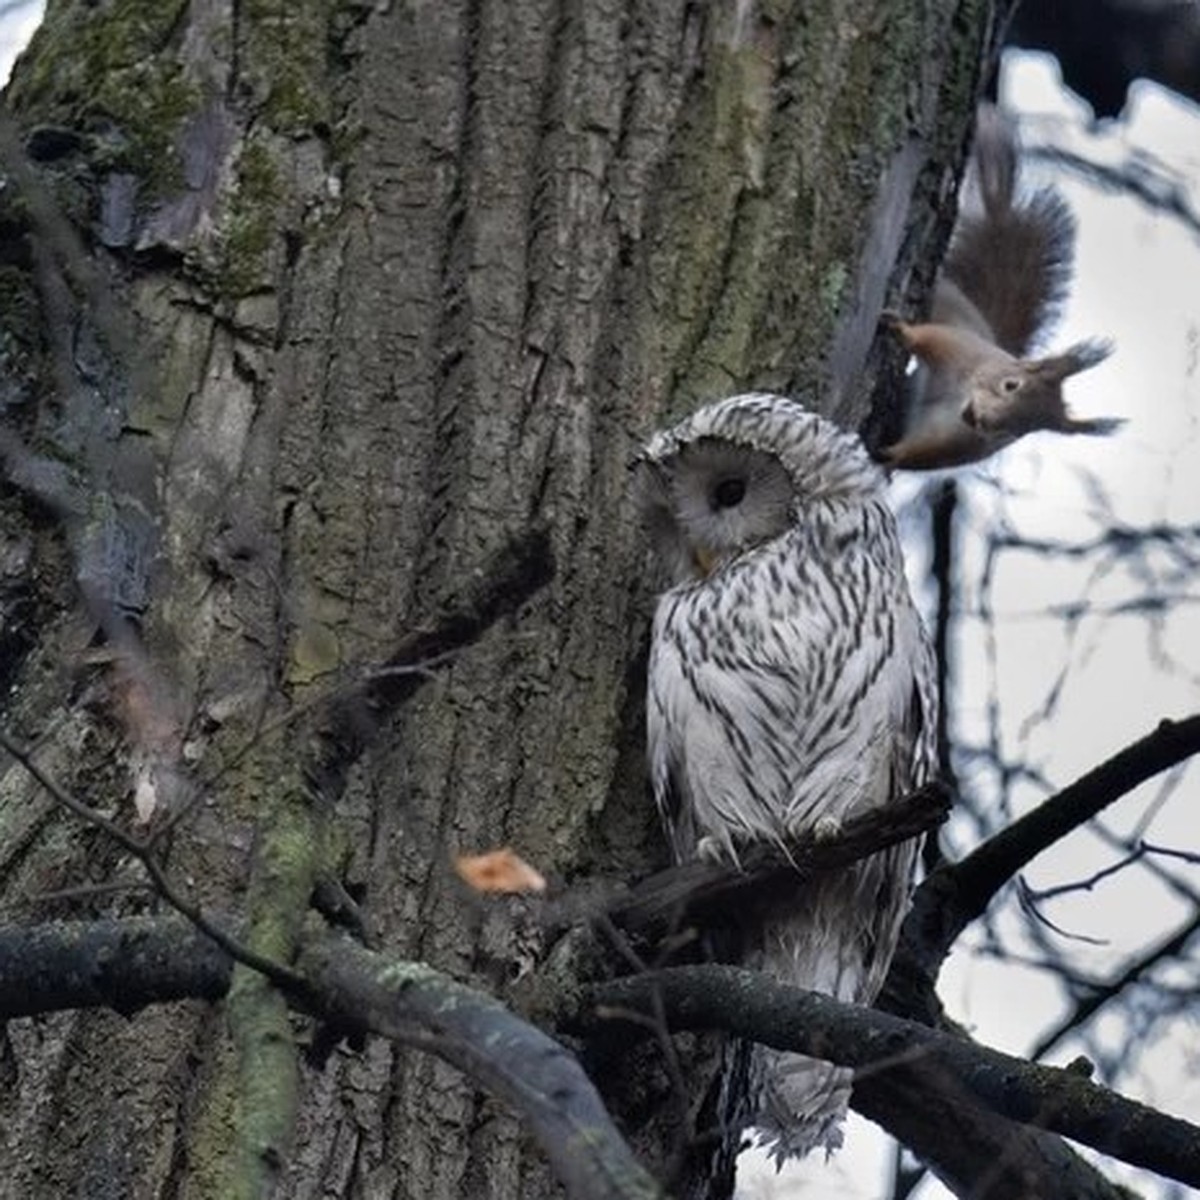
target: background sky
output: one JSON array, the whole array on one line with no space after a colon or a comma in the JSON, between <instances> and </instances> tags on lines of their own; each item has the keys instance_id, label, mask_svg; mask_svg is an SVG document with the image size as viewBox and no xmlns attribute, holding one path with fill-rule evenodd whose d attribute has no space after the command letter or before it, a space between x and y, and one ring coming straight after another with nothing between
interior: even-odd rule
<instances>
[{"instance_id":1,"label":"background sky","mask_svg":"<svg viewBox=\"0 0 1200 1200\"><path fill-rule=\"evenodd\" d=\"M42 0L0 0L0 84L8 80L16 55L25 47L41 19L44 7Z\"/></svg>"},{"instance_id":2,"label":"background sky","mask_svg":"<svg viewBox=\"0 0 1200 1200\"><path fill-rule=\"evenodd\" d=\"M1128 426L1108 440L1032 435L982 466L960 470L960 615L955 632L956 680L951 710L953 736L966 751L958 767L976 813L956 815L944 837L955 855L1169 717L1200 711L1200 238L1188 221L1034 155L1026 172L1035 183L1055 180L1080 222L1078 260L1070 304L1053 346L1105 335L1118 343L1114 357L1070 382L1067 396L1079 416L1124 416ZM1010 888L989 929L970 930L946 965L939 990L948 1010L982 1042L1025 1056L1072 1007L1056 975L1036 964L1063 955L1084 978L1105 980L1188 917L1193 906L1180 892L1200 889L1200 867L1150 854L1151 867L1134 866L1037 907L1063 934L1029 923ZM1135 84L1121 120L1092 127L1088 107L1061 89L1054 60L1043 55L1008 54L1000 93L1005 109L1018 113L1027 147L1055 146L1090 163L1134 173L1185 211L1200 213L1200 110L1152 84ZM1122 1092L1193 1120L1200 1114L1200 1036L1194 1011L1159 1021L1148 1003L1130 1016L1103 1011L1090 1038L1069 1037L1045 1058L1055 1063L1086 1053ZM1192 853L1199 851L1200 772L1194 764L1138 789L1105 815L1100 829L1079 831L1031 864L1025 879L1038 889L1084 880L1122 858L1112 839L1131 836ZM816 1158L780 1175L746 1156L738 1187L745 1200L790 1200L799 1197L875 1200L889 1193L892 1149L875 1127L852 1115L845 1149L828 1163ZM897 479L892 493L907 538L914 591L929 600L923 496L929 477ZM41 18L37 0L0 0L0 82ZM1108 1162L1103 1169L1157 1200L1185 1196L1188 1190ZM1139 556L1114 553L1110 530L1166 530ZM1070 544L1070 557L991 546L997 535ZM1195 965L1175 967L1154 982L1195 992ZM950 1195L930 1179L913 1195L924 1200ZM993 752L1021 768L1014 778L996 773Z\"/></svg>"}]
</instances>

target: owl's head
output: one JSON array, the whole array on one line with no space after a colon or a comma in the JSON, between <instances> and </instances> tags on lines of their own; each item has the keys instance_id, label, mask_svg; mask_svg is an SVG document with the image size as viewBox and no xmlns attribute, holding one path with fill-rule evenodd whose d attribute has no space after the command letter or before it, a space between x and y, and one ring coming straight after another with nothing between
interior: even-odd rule
<instances>
[{"instance_id":1,"label":"owl's head","mask_svg":"<svg viewBox=\"0 0 1200 1200\"><path fill-rule=\"evenodd\" d=\"M833 499L851 503L878 494L883 478L858 439L787 398L769 394L745 394L706 406L672 428L651 438L636 462L638 502L659 564L671 584L704 578L750 549L772 540L806 517L804 510Z\"/></svg>"}]
</instances>

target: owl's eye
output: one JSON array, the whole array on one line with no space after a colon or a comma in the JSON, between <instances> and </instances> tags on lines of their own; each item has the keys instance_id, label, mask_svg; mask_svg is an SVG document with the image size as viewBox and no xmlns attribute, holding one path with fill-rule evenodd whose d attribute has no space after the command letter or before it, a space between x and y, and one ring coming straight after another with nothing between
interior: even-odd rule
<instances>
[{"instance_id":1,"label":"owl's eye","mask_svg":"<svg viewBox=\"0 0 1200 1200\"><path fill-rule=\"evenodd\" d=\"M746 483L744 479L737 477L730 477L719 481L712 490L711 501L713 509L718 510L736 507L744 497L746 490Z\"/></svg>"},{"instance_id":2,"label":"owl's eye","mask_svg":"<svg viewBox=\"0 0 1200 1200\"><path fill-rule=\"evenodd\" d=\"M1001 382L1001 390L1006 394L1011 394L1017 391L1021 386L1021 381L1019 377L1005 377Z\"/></svg>"}]
</instances>

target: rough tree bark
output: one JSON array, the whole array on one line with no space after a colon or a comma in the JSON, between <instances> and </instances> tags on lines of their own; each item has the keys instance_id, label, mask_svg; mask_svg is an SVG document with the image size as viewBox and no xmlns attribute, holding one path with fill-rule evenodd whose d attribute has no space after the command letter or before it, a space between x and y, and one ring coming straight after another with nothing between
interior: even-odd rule
<instances>
[{"instance_id":1,"label":"rough tree bark","mask_svg":"<svg viewBox=\"0 0 1200 1200\"><path fill-rule=\"evenodd\" d=\"M251 945L286 960L315 882L337 877L360 899L380 945L506 997L547 948L526 943L467 896L449 866L453 853L510 844L552 877L642 875L665 855L641 781L641 669L648 611L625 469L639 438L702 399L751 387L788 390L849 427L865 420L875 376L874 327L882 303L928 284L951 215L949 199L980 76L993 50L997 6L978 0L811 0L760 4L479 2L446 5L55 0L7 95L22 151L6 152L4 286L3 721L50 772L96 808L129 822L134 796L163 810L194 802L170 836L169 866L206 904L243 913ZM283 1196L542 1197L558 1188L515 1114L481 1095L437 1058L376 1041L308 1063L292 1047L305 1032L251 973L236 973L230 1000L10 1022L2 1048L0 1193L20 1197ZM0 873L8 918L134 914L158 907L145 891L63 898L48 893L132 874L119 849L61 812L17 766L0 777ZM435 667L402 703L330 733L288 713L360 683L510 544L537 525L548 529L553 580ZM620 1065L612 1100L644 1162L661 1166L680 1132L667 1078L648 1055ZM712 1069L711 1041L685 1046L690 1080ZM561 951L552 978L569 980L575 964Z\"/></svg>"}]
</instances>

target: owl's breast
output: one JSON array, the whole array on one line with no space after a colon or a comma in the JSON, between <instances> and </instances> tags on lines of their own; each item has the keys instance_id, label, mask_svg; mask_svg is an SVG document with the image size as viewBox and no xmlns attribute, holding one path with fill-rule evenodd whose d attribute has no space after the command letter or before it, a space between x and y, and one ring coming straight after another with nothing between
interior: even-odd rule
<instances>
[{"instance_id":1,"label":"owl's breast","mask_svg":"<svg viewBox=\"0 0 1200 1200\"><path fill-rule=\"evenodd\" d=\"M802 527L746 555L703 582L664 595L656 616L650 671L649 735L659 777L670 781L694 839L713 839L734 855L737 841L793 838L825 818L842 819L851 812L888 801L895 771L897 732L912 694L912 664L901 648L901 627L912 615L904 594L895 603L897 575L850 526L816 531L837 538L838 553Z\"/></svg>"}]
</instances>

